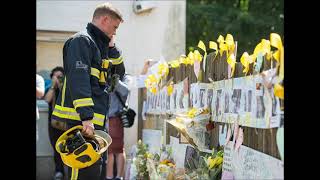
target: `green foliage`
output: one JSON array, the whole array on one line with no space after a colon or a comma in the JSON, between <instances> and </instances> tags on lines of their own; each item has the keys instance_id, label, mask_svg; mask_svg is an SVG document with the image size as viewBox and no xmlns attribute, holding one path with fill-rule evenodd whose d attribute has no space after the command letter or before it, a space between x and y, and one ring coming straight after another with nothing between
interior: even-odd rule
<instances>
[{"instance_id":1,"label":"green foliage","mask_svg":"<svg viewBox=\"0 0 320 180\"><path fill-rule=\"evenodd\" d=\"M186 49L189 50L193 47L197 46L199 40L203 40L207 48L209 41L217 41L219 34L225 37L228 33L234 36L234 40L238 42L237 49L237 61L239 61L241 55L246 51L250 54L252 54L255 47L262 39L270 39L270 33L274 32L279 34L283 38L283 26L284 22L283 13L283 0L269 0L267 1L261 0L187 0L187 24Z\"/></svg>"}]
</instances>

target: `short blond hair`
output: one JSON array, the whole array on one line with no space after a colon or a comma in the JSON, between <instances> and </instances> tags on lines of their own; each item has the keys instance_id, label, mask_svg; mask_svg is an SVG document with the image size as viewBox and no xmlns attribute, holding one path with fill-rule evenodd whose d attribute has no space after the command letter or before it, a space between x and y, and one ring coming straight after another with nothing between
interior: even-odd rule
<instances>
[{"instance_id":1,"label":"short blond hair","mask_svg":"<svg viewBox=\"0 0 320 180\"><path fill-rule=\"evenodd\" d=\"M119 19L122 23L123 21L122 15L119 10L112 6L112 4L108 3L105 3L98 5L95 10L93 15L93 19L94 19L101 16L110 15L112 18Z\"/></svg>"}]
</instances>

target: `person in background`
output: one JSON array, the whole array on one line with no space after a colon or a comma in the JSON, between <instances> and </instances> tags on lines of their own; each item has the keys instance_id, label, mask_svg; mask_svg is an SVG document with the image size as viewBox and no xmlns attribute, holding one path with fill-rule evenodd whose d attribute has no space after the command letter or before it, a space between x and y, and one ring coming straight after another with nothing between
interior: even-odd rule
<instances>
[{"instance_id":1,"label":"person in background","mask_svg":"<svg viewBox=\"0 0 320 180\"><path fill-rule=\"evenodd\" d=\"M50 141L52 147L54 152L55 172L53 179L56 180L62 180L64 176L64 166L61 157L55 148L55 144L59 137L63 134L63 130L58 128L52 123L51 118L52 112L55 105L55 103L63 84L64 72L64 71L63 67L58 66L53 69L52 70L50 75L51 81L51 86L47 92L46 93L44 98L45 100L48 104L48 130Z\"/></svg>"},{"instance_id":2,"label":"person in background","mask_svg":"<svg viewBox=\"0 0 320 180\"><path fill-rule=\"evenodd\" d=\"M110 135L112 139L112 142L107 152L106 171L106 180L110 180L112 179L119 180L123 179L124 173L125 161L126 157L124 149L124 130L122 121L120 117L121 115L120 113L124 107L121 103L118 96L116 94L117 92L123 102L125 102L127 98L129 91L127 86L128 80L125 74L125 69L123 61L120 50L112 48L115 46L114 41L115 36L113 36L109 44L109 59L112 63L112 67L110 72L112 77L112 82L111 82L114 86L109 98L110 98L109 103L110 101L109 109L108 113L109 123L106 128L107 128ZM116 177L114 175L115 169L116 170ZM117 167L114 169L115 165Z\"/></svg>"}]
</instances>

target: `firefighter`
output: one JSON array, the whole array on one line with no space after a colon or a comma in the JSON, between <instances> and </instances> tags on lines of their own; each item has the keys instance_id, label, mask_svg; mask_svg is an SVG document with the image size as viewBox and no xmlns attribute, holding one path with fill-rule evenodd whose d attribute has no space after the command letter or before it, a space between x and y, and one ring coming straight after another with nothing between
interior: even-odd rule
<instances>
[{"instance_id":1,"label":"firefighter","mask_svg":"<svg viewBox=\"0 0 320 180\"><path fill-rule=\"evenodd\" d=\"M78 125L82 125L82 134L89 137L94 135L94 130L103 130L107 119L106 115L108 110L109 98L105 90L105 86L110 87L108 84L108 70L111 64L108 58L109 53L118 51L117 47L109 47L110 39L116 34L116 30L123 21L121 13L109 3L105 3L98 6L95 10L93 15L92 22L87 24L86 30L77 33L70 37L65 43L63 49L63 64L65 71L65 75L63 85L52 114L52 119L65 122L68 129ZM79 170L78 179L83 179L98 180L100 176L102 159L90 166ZM122 57L113 60L112 62L121 63Z\"/></svg>"}]
</instances>

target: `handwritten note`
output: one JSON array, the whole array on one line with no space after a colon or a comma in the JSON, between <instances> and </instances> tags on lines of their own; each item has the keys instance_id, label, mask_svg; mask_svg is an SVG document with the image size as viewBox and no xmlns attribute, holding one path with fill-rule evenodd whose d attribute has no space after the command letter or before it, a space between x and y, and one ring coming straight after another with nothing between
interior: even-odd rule
<instances>
[{"instance_id":1,"label":"handwritten note","mask_svg":"<svg viewBox=\"0 0 320 180\"><path fill-rule=\"evenodd\" d=\"M226 178L227 180L230 176L231 173L232 175L232 150L231 146L225 146L224 149L224 155L223 160L222 173L223 175L221 176L225 178L221 178L223 179Z\"/></svg>"},{"instance_id":2,"label":"handwritten note","mask_svg":"<svg viewBox=\"0 0 320 180\"><path fill-rule=\"evenodd\" d=\"M233 172L224 171L222 174L221 180L233 180L234 178L234 177L232 173Z\"/></svg>"},{"instance_id":3,"label":"handwritten note","mask_svg":"<svg viewBox=\"0 0 320 180\"><path fill-rule=\"evenodd\" d=\"M224 153L224 161L226 161L226 165L223 166L223 171L230 171L227 165L229 162L231 165L231 169L235 179L284 179L284 172L283 165L282 161L273 157L245 146L241 145L237 152L235 151L231 151L231 155L229 155L230 149L234 144L230 143L224 147L224 151L228 153ZM229 157L232 157L231 164L229 159ZM225 156L227 157L225 160Z\"/></svg>"},{"instance_id":4,"label":"handwritten note","mask_svg":"<svg viewBox=\"0 0 320 180\"><path fill-rule=\"evenodd\" d=\"M231 136L231 129L229 126L227 133L226 141L225 145L227 145L229 143Z\"/></svg>"}]
</instances>

